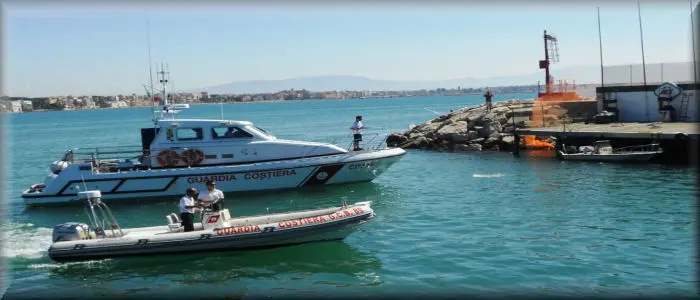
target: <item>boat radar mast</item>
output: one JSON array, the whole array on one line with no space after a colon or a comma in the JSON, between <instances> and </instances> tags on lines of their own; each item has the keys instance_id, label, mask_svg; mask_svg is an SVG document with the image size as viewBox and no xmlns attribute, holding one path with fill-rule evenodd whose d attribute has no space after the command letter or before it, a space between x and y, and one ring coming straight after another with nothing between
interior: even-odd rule
<instances>
[{"instance_id":1,"label":"boat radar mast","mask_svg":"<svg viewBox=\"0 0 700 300\"><path fill-rule=\"evenodd\" d=\"M165 66L161 63L160 69L157 73L159 82L162 87L158 94L162 97L160 100L158 96L153 95L154 99L154 103L162 104L162 106L154 106L154 111L155 117L154 122L165 119L175 119L175 114L179 112L183 109L189 108L189 104L170 104L169 101L170 96L167 92L167 86L169 79L169 70L166 70Z\"/></svg>"}]
</instances>

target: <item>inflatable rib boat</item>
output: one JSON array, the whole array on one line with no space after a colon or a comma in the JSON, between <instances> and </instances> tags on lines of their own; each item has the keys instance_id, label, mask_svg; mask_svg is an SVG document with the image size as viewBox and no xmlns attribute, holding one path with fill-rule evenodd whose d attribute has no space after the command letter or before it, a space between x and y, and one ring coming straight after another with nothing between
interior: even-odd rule
<instances>
[{"instance_id":1,"label":"inflatable rib boat","mask_svg":"<svg viewBox=\"0 0 700 300\"><path fill-rule=\"evenodd\" d=\"M136 255L150 255L193 251L238 250L289 245L330 240L342 240L354 231L357 226L366 222L375 216L369 201L329 208L234 218L230 217L228 209L214 209L210 206L202 209L199 223L195 221L195 231L185 232L178 215L173 213L165 217L168 225L136 228L121 228L105 203L101 201L101 191L88 191L77 194L86 204L86 212L93 228L84 223L72 222L55 225L53 233L53 242L48 251L49 257L55 261L72 261Z\"/></svg>"}]
</instances>

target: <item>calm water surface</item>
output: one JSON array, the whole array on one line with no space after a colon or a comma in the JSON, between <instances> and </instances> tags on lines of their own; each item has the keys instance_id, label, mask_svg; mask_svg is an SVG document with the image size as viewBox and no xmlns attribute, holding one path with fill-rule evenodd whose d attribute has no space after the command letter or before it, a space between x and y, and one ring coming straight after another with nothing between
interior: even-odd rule
<instances>
[{"instance_id":1,"label":"calm water surface","mask_svg":"<svg viewBox=\"0 0 700 300\"><path fill-rule=\"evenodd\" d=\"M143 258L139 257L59 264L46 257L53 225L67 221L87 221L81 207L24 209L20 194L28 185L42 181L51 162L59 158L67 148L115 145L140 145L140 128L150 126L150 111L146 108L125 109L18 114L4 119L11 143L4 145L12 161L7 167L4 219L2 224L6 287L6 298L70 296L85 297L117 295L148 296L169 294L173 296L370 295L389 293L433 294L437 293L593 295L628 294L654 294L693 295L695 291L694 274L695 170L685 167L653 165L625 165L560 162L546 152L529 152L518 158L503 152L461 153L438 153L413 150L372 183L325 187L270 194L227 195L227 205L233 216L337 205L342 202L373 201L377 217L341 242L329 242L258 251L187 254ZM224 105L225 119L251 120L280 138L333 142L347 148L351 142L348 128L357 114L364 115L368 142L371 134L405 130L411 122L418 124L435 117L431 110L442 112L482 102L480 96L332 101L304 101ZM128 205L109 204L123 227L164 225L166 214L177 211L177 199ZM188 117L220 118L219 105L198 105L185 112ZM529 93L501 96L501 98L530 98Z\"/></svg>"}]
</instances>

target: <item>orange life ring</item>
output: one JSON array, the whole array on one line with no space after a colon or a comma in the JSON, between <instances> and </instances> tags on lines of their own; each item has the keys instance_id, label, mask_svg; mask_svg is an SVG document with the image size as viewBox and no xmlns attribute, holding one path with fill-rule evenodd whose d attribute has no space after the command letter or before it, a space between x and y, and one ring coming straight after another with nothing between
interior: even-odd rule
<instances>
[{"instance_id":1,"label":"orange life ring","mask_svg":"<svg viewBox=\"0 0 700 300\"><path fill-rule=\"evenodd\" d=\"M159 164L165 166L170 166L174 165L178 163L180 158L179 156L175 151L171 150L163 150L157 155L157 159Z\"/></svg>"},{"instance_id":2,"label":"orange life ring","mask_svg":"<svg viewBox=\"0 0 700 300\"><path fill-rule=\"evenodd\" d=\"M204 159L204 153L198 149L188 149L183 152L181 156L184 163L188 165L199 165Z\"/></svg>"}]
</instances>

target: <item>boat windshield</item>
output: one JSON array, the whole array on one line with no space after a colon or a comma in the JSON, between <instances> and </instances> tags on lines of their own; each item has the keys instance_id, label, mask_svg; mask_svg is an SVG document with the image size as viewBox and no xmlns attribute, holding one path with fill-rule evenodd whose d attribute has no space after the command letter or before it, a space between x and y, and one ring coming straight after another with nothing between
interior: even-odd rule
<instances>
[{"instance_id":1,"label":"boat windshield","mask_svg":"<svg viewBox=\"0 0 700 300\"><path fill-rule=\"evenodd\" d=\"M266 135L272 136L268 131L264 129L257 126L254 126L256 129L260 131Z\"/></svg>"}]
</instances>

